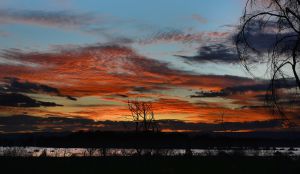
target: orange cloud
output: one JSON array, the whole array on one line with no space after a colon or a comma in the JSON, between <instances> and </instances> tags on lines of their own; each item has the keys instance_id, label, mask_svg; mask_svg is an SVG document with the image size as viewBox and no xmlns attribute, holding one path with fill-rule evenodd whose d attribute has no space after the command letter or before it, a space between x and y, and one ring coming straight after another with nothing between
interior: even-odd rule
<instances>
[{"instance_id":1,"label":"orange cloud","mask_svg":"<svg viewBox=\"0 0 300 174\"><path fill-rule=\"evenodd\" d=\"M58 89L62 95L79 97L97 96L106 102L115 102L115 105L103 106L88 106L77 109L65 111L60 108L45 108L41 110L33 109L19 109L20 111L44 115L51 114L88 117L93 119L102 120L110 119L115 120L123 120L129 113L126 106L126 101L130 98L147 98L154 102L154 107L158 119L163 118L173 118L197 122L215 122L220 119L220 113L224 111L226 122L259 121L268 120L274 118L265 108L243 108L241 107L247 105L262 105L255 96L262 93L257 92L253 93L234 94L224 97L232 101L225 103L217 100L213 102L207 102L199 98L199 102L192 101L190 96L175 97L168 94L164 94L159 91L174 88L183 88L187 90L212 90L219 91L225 88L240 85L249 85L257 83L251 79L236 76L208 75L197 75L169 68L168 64L144 57L128 47L113 45L96 45L92 46L68 48L46 53L38 52L24 52L20 50L7 50L2 52L2 57L8 57L12 60L34 64L37 66L32 66L8 64L0 64L1 71L0 78L9 77L14 77L31 82L49 85ZM230 105L239 105L241 108L232 108L227 106ZM7 107L5 112L18 112L16 111L7 111Z\"/></svg>"}]
</instances>

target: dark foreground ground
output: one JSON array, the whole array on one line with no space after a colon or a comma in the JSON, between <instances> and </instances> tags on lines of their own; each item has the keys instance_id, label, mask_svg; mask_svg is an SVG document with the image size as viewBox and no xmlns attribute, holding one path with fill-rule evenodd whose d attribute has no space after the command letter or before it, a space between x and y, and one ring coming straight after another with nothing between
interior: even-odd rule
<instances>
[{"instance_id":1,"label":"dark foreground ground","mask_svg":"<svg viewBox=\"0 0 300 174\"><path fill-rule=\"evenodd\" d=\"M233 174L237 173L246 174L256 174L260 173L265 174L288 174L293 173L298 174L300 171L300 159L292 159L285 157L272 157L274 158L267 157L261 158L263 157L187 157L184 156L180 157L117 157L95 158L0 158L1 173L5 171L4 173L29 173L33 174L36 173L43 174L48 173L55 174L60 173L69 174L75 174L80 173L84 174L95 173L106 173L104 174L118 173L122 174L127 173L134 173L145 174L149 173L153 174L160 173L168 174L175 173L191 174L196 173L219 173L228 173Z\"/></svg>"}]
</instances>

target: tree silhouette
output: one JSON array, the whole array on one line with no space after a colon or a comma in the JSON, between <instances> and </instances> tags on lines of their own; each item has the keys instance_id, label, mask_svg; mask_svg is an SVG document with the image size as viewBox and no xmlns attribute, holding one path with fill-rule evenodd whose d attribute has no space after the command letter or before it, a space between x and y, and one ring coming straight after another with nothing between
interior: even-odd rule
<instances>
[{"instance_id":1,"label":"tree silhouette","mask_svg":"<svg viewBox=\"0 0 300 174\"><path fill-rule=\"evenodd\" d=\"M269 73L270 83L267 98L268 103L271 103L273 108L283 116L285 115L279 104L279 97L281 85L293 84L295 89L300 89L299 70L298 63L299 65L300 41L300 0L247 0L244 11L244 14L241 18L241 23L238 34L236 38L236 46L239 57L247 71L252 74L252 68L257 66L259 64L267 64L267 73Z\"/></svg>"},{"instance_id":2,"label":"tree silhouette","mask_svg":"<svg viewBox=\"0 0 300 174\"><path fill-rule=\"evenodd\" d=\"M152 104L151 102L140 101L136 100L128 100L128 107L131 112L132 120L136 125L136 131L158 131L158 126L155 120L154 115Z\"/></svg>"}]
</instances>

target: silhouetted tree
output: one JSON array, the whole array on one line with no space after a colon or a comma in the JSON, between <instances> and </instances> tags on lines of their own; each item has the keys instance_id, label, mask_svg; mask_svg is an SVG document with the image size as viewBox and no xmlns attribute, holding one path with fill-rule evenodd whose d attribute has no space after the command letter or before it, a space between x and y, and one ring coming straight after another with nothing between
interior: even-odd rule
<instances>
[{"instance_id":1,"label":"silhouetted tree","mask_svg":"<svg viewBox=\"0 0 300 174\"><path fill-rule=\"evenodd\" d=\"M99 150L96 148L87 148L86 150L87 156L91 157L95 155L95 153Z\"/></svg>"},{"instance_id":2,"label":"silhouetted tree","mask_svg":"<svg viewBox=\"0 0 300 174\"><path fill-rule=\"evenodd\" d=\"M100 147L100 152L101 156L106 157L107 155L107 148L106 147L102 147L101 149Z\"/></svg>"},{"instance_id":3,"label":"silhouetted tree","mask_svg":"<svg viewBox=\"0 0 300 174\"><path fill-rule=\"evenodd\" d=\"M283 116L285 115L278 103L279 99L279 88L283 85L291 84L291 80L295 89L300 89L299 70L297 66L299 62L300 44L300 0L247 0L244 11L244 14L241 18L241 23L238 34L236 38L236 43L238 55L247 71L252 74L252 67L262 63L267 63L267 72L270 73L270 87L268 91L267 100L270 105Z\"/></svg>"},{"instance_id":4,"label":"silhouetted tree","mask_svg":"<svg viewBox=\"0 0 300 174\"><path fill-rule=\"evenodd\" d=\"M220 119L216 121L221 125L221 127L222 131L226 131L226 129L224 123L224 114L225 116L224 111L223 111L221 112L220 113Z\"/></svg>"},{"instance_id":5,"label":"silhouetted tree","mask_svg":"<svg viewBox=\"0 0 300 174\"><path fill-rule=\"evenodd\" d=\"M128 107L131 113L133 123L134 121L136 125L136 131L158 131L158 126L155 120L154 115L152 104L151 102L142 101L134 100L129 100L128 103Z\"/></svg>"},{"instance_id":6,"label":"silhouetted tree","mask_svg":"<svg viewBox=\"0 0 300 174\"><path fill-rule=\"evenodd\" d=\"M47 150L45 149L44 148L39 156L40 157L47 157Z\"/></svg>"}]
</instances>

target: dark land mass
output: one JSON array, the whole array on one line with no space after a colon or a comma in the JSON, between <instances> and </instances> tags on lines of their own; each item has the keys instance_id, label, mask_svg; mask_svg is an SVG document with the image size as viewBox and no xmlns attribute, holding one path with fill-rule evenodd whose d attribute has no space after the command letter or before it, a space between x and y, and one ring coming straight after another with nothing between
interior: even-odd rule
<instances>
[{"instance_id":1,"label":"dark land mass","mask_svg":"<svg viewBox=\"0 0 300 174\"><path fill-rule=\"evenodd\" d=\"M22 158L18 157L12 158L0 158L1 170L5 173L29 173L33 174L38 173L48 174L69 173L75 174L83 173L81 174L100 173L123 173L156 174L160 173L167 174L180 173L184 174L205 173L228 173L233 174L237 173L248 174L298 174L300 170L300 159L288 159L284 157L224 157L220 156L216 157L190 157L182 156L180 157L111 157L91 158L87 157L83 158L74 157L66 158Z\"/></svg>"},{"instance_id":2,"label":"dark land mass","mask_svg":"<svg viewBox=\"0 0 300 174\"><path fill-rule=\"evenodd\" d=\"M227 148L236 147L247 147L251 148L266 147L300 147L300 132L260 132L238 133L167 133L161 132L157 133L149 132L104 132L96 131L94 132L78 132L72 133L68 132L52 133L35 133L13 134L0 134L0 146L33 146L40 147L81 148L97 148L101 147L110 148L169 148L173 149L177 148L181 148L185 149L192 148L229 147Z\"/></svg>"},{"instance_id":3,"label":"dark land mass","mask_svg":"<svg viewBox=\"0 0 300 174\"><path fill-rule=\"evenodd\" d=\"M259 156L245 156L242 154L237 154L229 155L225 153L220 153L215 156L192 156L188 154L179 156L139 155L118 157L114 156L88 157L4 157L0 157L1 171L5 171L5 173L41 173L45 174L62 173L70 173L74 174L81 173L85 174L94 173L124 173L154 174L158 173L169 174L184 173L188 174L199 173L230 173L257 174L261 173L266 174L298 174L300 170L300 158L277 154L279 155L265 157ZM300 147L300 134L297 132L263 132L241 133L165 133L161 132L157 133L147 132L97 132L77 132L73 133L67 132L61 133L39 133L17 134L0 134L0 146L28 146L51 147L115 148L169 148L173 149L178 148L203 148L218 147L222 148L241 147L247 147L251 148L262 147L276 147L280 146L289 147Z\"/></svg>"}]
</instances>

